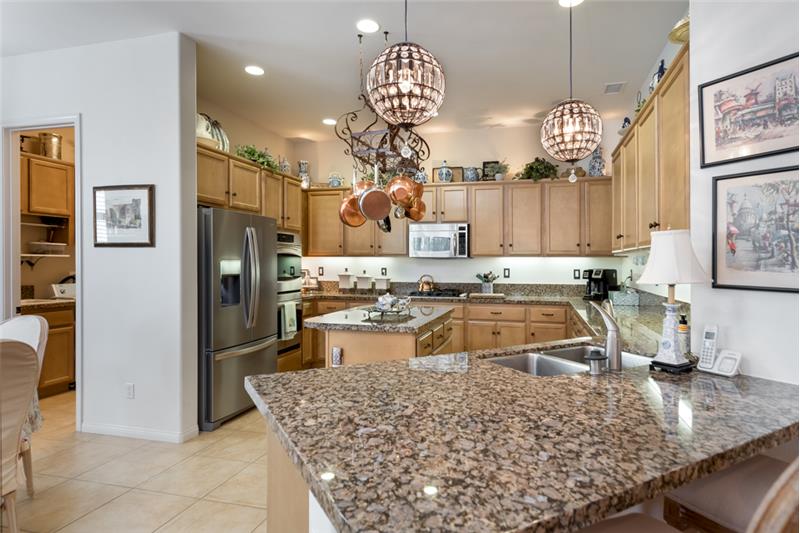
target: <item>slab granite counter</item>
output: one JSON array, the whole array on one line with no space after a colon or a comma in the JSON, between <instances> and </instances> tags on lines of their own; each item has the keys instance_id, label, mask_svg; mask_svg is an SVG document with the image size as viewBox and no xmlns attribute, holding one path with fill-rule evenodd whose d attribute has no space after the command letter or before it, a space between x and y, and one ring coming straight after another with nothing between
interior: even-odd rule
<instances>
[{"instance_id":1,"label":"slab granite counter","mask_svg":"<svg viewBox=\"0 0 800 533\"><path fill-rule=\"evenodd\" d=\"M24 299L20 300L20 311L24 314L33 314L38 312L42 312L66 309L73 309L75 306L75 300L66 298L51 298L43 299Z\"/></svg>"},{"instance_id":2,"label":"slab granite counter","mask_svg":"<svg viewBox=\"0 0 800 533\"><path fill-rule=\"evenodd\" d=\"M244 386L263 415L275 444L268 445L270 455L278 448L304 485L337 531L568 531L582 527L700 477L722 469L798 436L798 386L749 377L724 378L696 372L680 376L652 373L644 366L598 377L581 374L538 378L491 363L488 354L463 353L399 361L248 377Z\"/></svg>"},{"instance_id":3,"label":"slab granite counter","mask_svg":"<svg viewBox=\"0 0 800 533\"><path fill-rule=\"evenodd\" d=\"M425 306L424 303L416 302L409 307L408 313L396 316L387 314L387 320L379 320L380 313L371 312L367 311L367 306L352 308L334 312L303 320L304 327L326 331L354 331L376 333L408 333L417 334L432 322L443 317L452 311L452 307L439 307Z\"/></svg>"}]
</instances>

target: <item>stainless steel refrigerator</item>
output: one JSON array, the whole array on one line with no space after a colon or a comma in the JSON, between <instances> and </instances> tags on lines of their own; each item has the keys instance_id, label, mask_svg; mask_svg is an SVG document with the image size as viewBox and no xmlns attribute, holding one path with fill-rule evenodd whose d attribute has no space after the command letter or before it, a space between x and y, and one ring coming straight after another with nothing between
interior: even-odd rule
<instances>
[{"instance_id":1,"label":"stainless steel refrigerator","mask_svg":"<svg viewBox=\"0 0 800 533\"><path fill-rule=\"evenodd\" d=\"M224 421L254 405L244 389L244 378L249 375L275 373L277 369L278 322L277 317L277 286L276 223L274 219L215 208L199 207L198 211L199 357L199 424L202 431L213 431Z\"/></svg>"}]
</instances>

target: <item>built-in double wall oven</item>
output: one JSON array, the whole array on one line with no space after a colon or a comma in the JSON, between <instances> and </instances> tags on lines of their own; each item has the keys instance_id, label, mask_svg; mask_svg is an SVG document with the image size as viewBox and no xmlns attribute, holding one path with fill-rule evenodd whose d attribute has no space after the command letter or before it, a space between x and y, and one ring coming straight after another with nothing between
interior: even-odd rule
<instances>
[{"instance_id":1,"label":"built-in double wall oven","mask_svg":"<svg viewBox=\"0 0 800 533\"><path fill-rule=\"evenodd\" d=\"M299 235L286 232L277 232L277 272L278 278L277 295L278 317L278 356L282 355L300 348L302 336L302 297L301 293L302 285L301 271L302 251L301 241Z\"/></svg>"}]
</instances>

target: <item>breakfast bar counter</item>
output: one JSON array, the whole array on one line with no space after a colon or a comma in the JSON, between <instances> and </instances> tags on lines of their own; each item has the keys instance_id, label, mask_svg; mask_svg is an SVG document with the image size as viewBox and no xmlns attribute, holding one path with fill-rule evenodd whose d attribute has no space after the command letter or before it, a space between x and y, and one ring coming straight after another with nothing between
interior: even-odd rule
<instances>
[{"instance_id":1,"label":"breakfast bar counter","mask_svg":"<svg viewBox=\"0 0 800 533\"><path fill-rule=\"evenodd\" d=\"M307 531L309 516L322 516L338 531L569 531L587 525L705 475L727 467L798 436L798 386L743 376L727 378L696 372L679 376L651 372L644 366L594 378L586 373L548 377L533 376L492 363L492 358L503 353L462 354L249 377L245 386L268 425L268 530Z\"/></svg>"}]
</instances>

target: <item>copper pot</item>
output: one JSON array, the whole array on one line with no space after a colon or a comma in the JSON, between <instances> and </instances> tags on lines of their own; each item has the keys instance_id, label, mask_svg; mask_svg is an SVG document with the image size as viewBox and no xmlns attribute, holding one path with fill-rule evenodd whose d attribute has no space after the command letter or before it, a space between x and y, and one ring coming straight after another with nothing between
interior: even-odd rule
<instances>
[{"instance_id":1,"label":"copper pot","mask_svg":"<svg viewBox=\"0 0 800 533\"><path fill-rule=\"evenodd\" d=\"M412 203L412 206L406 210L406 216L411 220L415 222L419 222L424 219L426 212L426 206L421 198L415 198Z\"/></svg>"},{"instance_id":2,"label":"copper pot","mask_svg":"<svg viewBox=\"0 0 800 533\"><path fill-rule=\"evenodd\" d=\"M374 182L370 180L362 179L353 184L353 194L358 197L360 194L373 187L374 187Z\"/></svg>"},{"instance_id":3,"label":"copper pot","mask_svg":"<svg viewBox=\"0 0 800 533\"><path fill-rule=\"evenodd\" d=\"M340 206L339 214L341 222L350 227L360 227L366 222L366 218L361 212L359 208L358 199L355 195L351 194L344 198Z\"/></svg>"},{"instance_id":4,"label":"copper pot","mask_svg":"<svg viewBox=\"0 0 800 533\"><path fill-rule=\"evenodd\" d=\"M401 175L391 179L386 186L385 190L392 202L405 208L410 207L415 196L416 187L416 183L411 179L405 175Z\"/></svg>"},{"instance_id":5,"label":"copper pot","mask_svg":"<svg viewBox=\"0 0 800 533\"><path fill-rule=\"evenodd\" d=\"M416 198L422 199L424 190L424 185L421 183L412 180L413 186L414 186L413 197Z\"/></svg>"},{"instance_id":6,"label":"copper pot","mask_svg":"<svg viewBox=\"0 0 800 533\"><path fill-rule=\"evenodd\" d=\"M363 216L370 220L381 220L387 217L391 211L392 203L385 191L376 187L374 187L361 193L358 199L358 205Z\"/></svg>"}]
</instances>

